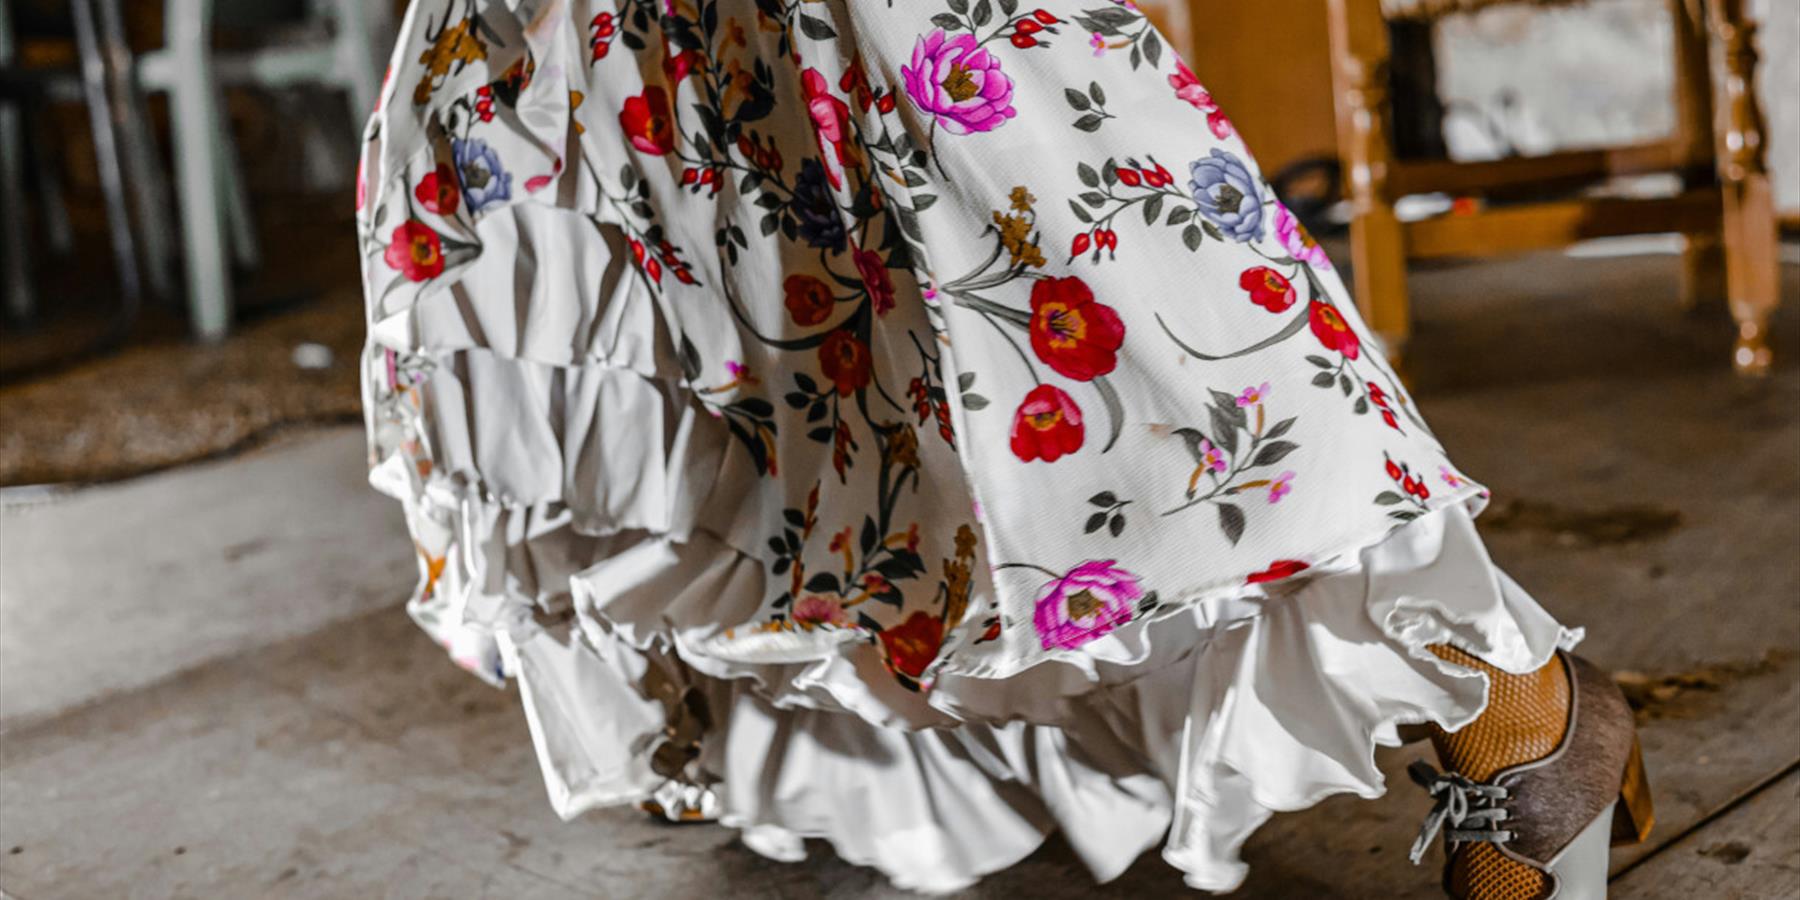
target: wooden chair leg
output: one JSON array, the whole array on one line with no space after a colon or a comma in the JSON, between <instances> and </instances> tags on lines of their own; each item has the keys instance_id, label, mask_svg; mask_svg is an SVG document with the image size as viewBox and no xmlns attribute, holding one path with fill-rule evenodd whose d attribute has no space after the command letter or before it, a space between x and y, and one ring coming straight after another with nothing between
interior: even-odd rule
<instances>
[{"instance_id":1,"label":"wooden chair leg","mask_svg":"<svg viewBox=\"0 0 1800 900\"><path fill-rule=\"evenodd\" d=\"M1766 375L1772 362L1767 340L1768 323L1779 300L1779 247L1772 188L1765 161L1764 120L1755 88L1756 49L1755 42L1756 25L1746 14L1744 0L1710 0L1708 7L1712 36L1720 45L1723 70L1717 80L1722 93L1717 115L1718 170L1723 194L1724 238L1728 303L1738 329L1732 360L1740 374Z\"/></svg>"},{"instance_id":2,"label":"wooden chair leg","mask_svg":"<svg viewBox=\"0 0 1800 900\"><path fill-rule=\"evenodd\" d=\"M1724 299L1726 295L1725 284L1724 248L1720 232L1697 232L1685 235L1685 244L1683 248L1679 300L1682 310L1692 313Z\"/></svg>"},{"instance_id":3,"label":"wooden chair leg","mask_svg":"<svg viewBox=\"0 0 1800 900\"><path fill-rule=\"evenodd\" d=\"M1667 0L1673 29L1673 71L1675 122L1672 138L1680 148L1681 175L1686 189L1709 187L1716 181L1711 77L1707 39L1708 29L1702 0ZM1694 313L1704 305L1723 302L1726 295L1722 235L1718 229L1704 233L1692 233L1685 236L1679 297L1682 309Z\"/></svg>"},{"instance_id":4,"label":"wooden chair leg","mask_svg":"<svg viewBox=\"0 0 1800 900\"><path fill-rule=\"evenodd\" d=\"M1388 174L1393 157L1390 119L1389 38L1378 0L1330 0L1328 10L1340 155L1345 159L1354 214L1351 233L1355 296L1365 321L1381 340L1396 369L1402 366L1406 342L1410 335L1410 313L1406 282L1406 250L1402 229L1388 191Z\"/></svg>"}]
</instances>

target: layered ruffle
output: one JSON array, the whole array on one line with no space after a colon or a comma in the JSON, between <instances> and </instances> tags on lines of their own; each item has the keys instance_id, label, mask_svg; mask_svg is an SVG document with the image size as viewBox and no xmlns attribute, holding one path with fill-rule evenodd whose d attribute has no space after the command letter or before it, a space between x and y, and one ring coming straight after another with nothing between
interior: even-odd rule
<instances>
[{"instance_id":1,"label":"layered ruffle","mask_svg":"<svg viewBox=\"0 0 1800 900\"><path fill-rule=\"evenodd\" d=\"M966 644L940 656L913 691L895 679L880 645L855 626L772 629L758 619L769 577L739 517L753 474L735 467L726 428L690 397L658 308L600 260L614 251L603 228L553 210L521 207L483 226L530 231L531 242L590 262L539 266L532 254L471 259L454 288L378 322L366 359L373 483L402 501L420 556L421 584L408 609L460 664L495 683L516 677L552 805L560 815L698 791L750 847L778 859L798 858L804 837L826 839L843 859L876 867L902 887L945 892L1015 863L1058 829L1099 880L1115 877L1153 845L1198 888L1228 891L1245 877L1238 848L1274 812L1303 808L1332 793L1380 794L1374 747L1397 743L1397 726L1425 721L1458 728L1484 708L1486 679L1438 660L1426 646L1453 642L1510 671L1529 671L1575 640L1490 562L1471 522L1480 497L1427 514L1383 536L1350 535L1294 578L1198 587L1096 639L1023 668ZM701 696L710 723L692 760L660 761L677 697ZM505 289L520 299L510 307L471 300Z\"/></svg>"},{"instance_id":2,"label":"layered ruffle","mask_svg":"<svg viewBox=\"0 0 1800 900\"><path fill-rule=\"evenodd\" d=\"M596 807L654 799L673 784L653 759L669 729L672 694L699 693L710 720L698 754L676 781L708 789L723 824L740 829L747 845L775 859L799 859L805 838L825 839L847 861L876 867L903 888L951 891L1018 861L1059 830L1098 880L1110 880L1153 845L1199 889L1229 891L1246 875L1238 848L1275 812L1302 809L1335 792L1377 797L1384 787L1373 749L1398 744L1397 727L1426 721L1460 728L1485 707L1486 678L1442 661L1425 647L1452 642L1509 671L1531 671L1577 640L1492 564L1462 507L1434 513L1294 579L1221 591L1012 677L983 677L947 663L921 693L903 689L887 674L879 651L850 630L813 634L836 651L811 658L741 658L723 638L757 608L762 568L698 525L681 541L655 529L631 528L586 535L566 511L471 500L479 481L454 489L440 476L408 500L415 527L445 521L462 575L445 566L432 595L414 600L458 633L493 643L502 674L516 676L552 805L566 818Z\"/></svg>"}]
</instances>

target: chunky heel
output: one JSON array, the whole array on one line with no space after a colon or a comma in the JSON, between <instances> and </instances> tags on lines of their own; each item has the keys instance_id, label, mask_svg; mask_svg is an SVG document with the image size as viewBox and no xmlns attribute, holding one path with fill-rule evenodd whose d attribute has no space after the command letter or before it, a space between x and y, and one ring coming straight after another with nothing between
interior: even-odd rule
<instances>
[{"instance_id":1,"label":"chunky heel","mask_svg":"<svg viewBox=\"0 0 1800 900\"><path fill-rule=\"evenodd\" d=\"M1441 773L1419 760L1408 771L1437 801L1412 849L1413 861L1421 859L1433 836L1442 831L1446 841L1445 892L1455 900L1605 900L1609 846L1645 841L1654 822L1650 792L1632 711L1614 681L1586 660L1559 651L1556 670L1548 665L1527 677L1566 675L1567 691L1535 690L1537 682L1497 681L1511 692L1491 702L1483 718L1495 714L1495 703L1504 703L1506 730L1489 729L1485 744L1463 742L1460 764L1474 763L1476 772L1489 776L1480 782L1457 770ZM1497 771L1482 763L1481 754L1518 759ZM1441 755L1448 739L1434 736Z\"/></svg>"},{"instance_id":2,"label":"chunky heel","mask_svg":"<svg viewBox=\"0 0 1800 900\"><path fill-rule=\"evenodd\" d=\"M1616 846L1640 843L1647 839L1654 825L1654 808L1645 768L1643 763L1640 743L1635 736L1625 768L1612 826L1612 844Z\"/></svg>"}]
</instances>

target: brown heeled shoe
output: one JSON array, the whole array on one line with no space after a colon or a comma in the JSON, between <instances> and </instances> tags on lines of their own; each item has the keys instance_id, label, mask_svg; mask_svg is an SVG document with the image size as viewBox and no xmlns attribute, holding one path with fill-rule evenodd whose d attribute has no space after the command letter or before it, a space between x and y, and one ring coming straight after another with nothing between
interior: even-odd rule
<instances>
[{"instance_id":1,"label":"brown heeled shoe","mask_svg":"<svg viewBox=\"0 0 1800 900\"><path fill-rule=\"evenodd\" d=\"M1435 731L1432 738L1446 773L1415 760L1408 774L1438 800L1411 851L1417 864L1435 834L1443 831L1448 859L1443 876L1444 891L1456 900L1602 900L1606 896L1607 846L1641 842L1653 825L1653 809L1632 714L1617 686L1591 663L1563 652L1537 672L1512 676L1452 647L1433 647L1437 655L1490 676L1490 707L1473 723L1458 732Z\"/></svg>"}]
</instances>

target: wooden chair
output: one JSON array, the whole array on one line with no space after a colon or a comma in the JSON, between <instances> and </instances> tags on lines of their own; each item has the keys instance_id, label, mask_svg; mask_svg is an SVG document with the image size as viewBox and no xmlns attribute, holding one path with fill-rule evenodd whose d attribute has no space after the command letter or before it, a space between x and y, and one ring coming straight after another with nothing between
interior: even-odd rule
<instances>
[{"instance_id":1,"label":"wooden chair","mask_svg":"<svg viewBox=\"0 0 1800 900\"><path fill-rule=\"evenodd\" d=\"M1739 373L1761 375L1771 366L1767 327L1778 300L1778 235L1764 145L1764 121L1755 90L1755 25L1745 14L1745 0L1666 0L1674 19L1676 129L1669 138L1646 144L1477 162L1395 158L1393 136L1389 12L1404 6L1429 16L1519 0L1327 0L1339 147L1353 204L1352 251L1356 299L1370 327L1383 339L1396 363L1402 363L1409 332L1407 260L1488 255L1558 247L1596 236L1677 232L1686 236L1681 301L1688 306L1723 293L1738 328L1732 361ZM1504 204L1404 223L1395 215L1395 201L1404 196L1432 192L1474 197L1536 185L1574 186L1599 183L1610 177L1659 172L1680 174L1684 190L1672 197L1647 199L1582 197L1524 204Z\"/></svg>"}]
</instances>

